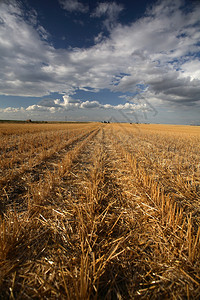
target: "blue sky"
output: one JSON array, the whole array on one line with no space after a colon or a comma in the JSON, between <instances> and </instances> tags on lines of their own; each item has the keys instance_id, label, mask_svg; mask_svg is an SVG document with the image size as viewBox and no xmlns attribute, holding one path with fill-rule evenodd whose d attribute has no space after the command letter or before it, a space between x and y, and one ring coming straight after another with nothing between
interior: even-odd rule
<instances>
[{"instance_id":1,"label":"blue sky","mask_svg":"<svg viewBox=\"0 0 200 300\"><path fill-rule=\"evenodd\" d=\"M156 1L124 1L38 0L0 0L0 119L24 119L43 120L96 121L114 119L120 121L185 124L200 124L200 8L199 1L170 0Z\"/></svg>"}]
</instances>

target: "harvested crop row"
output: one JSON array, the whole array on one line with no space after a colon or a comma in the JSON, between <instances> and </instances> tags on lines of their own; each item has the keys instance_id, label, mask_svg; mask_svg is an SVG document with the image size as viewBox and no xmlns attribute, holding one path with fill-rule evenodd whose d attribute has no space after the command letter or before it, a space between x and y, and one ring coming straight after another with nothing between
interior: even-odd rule
<instances>
[{"instance_id":1,"label":"harvested crop row","mask_svg":"<svg viewBox=\"0 0 200 300\"><path fill-rule=\"evenodd\" d=\"M129 131L125 128L119 128L118 132L115 131L111 134L114 135L115 142L121 145L123 152L132 157L132 159L135 163L135 169L138 165L141 171L151 177L155 181L159 182L159 184L165 192L171 195L172 197L186 206L190 207L195 205L199 208L200 192L200 184L199 153L195 150L195 156L190 156L190 154L187 150L188 141L184 139L184 145L185 159L183 160L179 157L177 158L175 153L168 159L169 152L166 148L166 143L161 139L159 143L159 151L157 151L157 136L153 135L149 136L148 143L144 144L144 140L146 139L146 134L142 131L138 132L133 131L131 136L128 135ZM196 147L196 135L193 142L194 148ZM170 135L168 138L168 146L170 143ZM179 141L177 141L177 145L179 145Z\"/></svg>"},{"instance_id":2,"label":"harvested crop row","mask_svg":"<svg viewBox=\"0 0 200 300\"><path fill-rule=\"evenodd\" d=\"M95 127L90 125L85 128L73 129L74 128L69 129L66 125L66 129L55 131L47 131L33 134L25 133L22 135L16 137L14 136L9 136L9 138L12 142L11 146L9 140L5 140L6 148L1 151L1 159L0 164L1 170L4 174L8 168L12 168L12 169L16 168L17 169L25 167L30 167L39 162L48 158L57 152L66 147L69 140L85 134L90 131Z\"/></svg>"},{"instance_id":3,"label":"harvested crop row","mask_svg":"<svg viewBox=\"0 0 200 300\"><path fill-rule=\"evenodd\" d=\"M71 138L66 138L62 133L62 143L58 144L53 149L48 149L48 153L46 153L45 159L39 155L39 157L35 157L34 164L32 160L30 165L30 159L28 164L23 162L22 166L15 169L9 169L7 173L4 172L2 177L0 181L0 185L2 189L2 193L1 204L2 208L13 202L17 203L19 198L23 199L28 190L27 186L31 184L31 182L37 181L41 178L42 170L47 172L49 168L58 161L62 160L62 157L71 149L77 144L88 137L95 128L95 127L82 131L84 132L80 133L80 129L74 136L73 134ZM44 153L41 150L40 154Z\"/></svg>"},{"instance_id":4,"label":"harvested crop row","mask_svg":"<svg viewBox=\"0 0 200 300\"><path fill-rule=\"evenodd\" d=\"M24 203L30 195L30 189L35 193L38 189L38 185L45 189L41 192L46 193L48 189L44 187L45 185L45 181L43 177L48 175L48 182L55 181L56 173L60 174L66 170L70 161L78 150L84 144L99 130L97 129L90 130L80 134L66 141L65 142L65 147L62 151L53 153L44 163L40 162L32 167L27 169L23 169L10 177L8 177L7 182L5 177L1 183L4 184L1 203L2 208L4 211L9 204L12 207L17 205L17 209L24 210Z\"/></svg>"},{"instance_id":5,"label":"harvested crop row","mask_svg":"<svg viewBox=\"0 0 200 300\"><path fill-rule=\"evenodd\" d=\"M127 178L124 185L125 189L129 186L127 193L130 194L130 188L131 184L135 186L135 193L133 188L130 204L136 201L136 208L134 208L134 214L141 216L140 222L141 226L139 237L139 244L144 245L143 252L139 261L141 267L146 265L143 272L138 272L139 276L144 276L144 283L140 282L142 289L137 291L139 295L146 297L156 297L157 294L162 295L167 298L172 294L177 297L184 297L191 292L194 298L199 298L199 275L200 267L199 263L200 243L200 231L196 202L190 209L191 213L185 211L185 207L180 203L176 203L168 194L164 193L162 188L148 172L137 160L133 155L126 151L122 141L116 140L113 130L108 133L109 138L112 142L111 149L116 149L115 160L121 157L123 164L117 164L126 167L127 171ZM125 174L125 171L121 172Z\"/></svg>"},{"instance_id":6,"label":"harvested crop row","mask_svg":"<svg viewBox=\"0 0 200 300\"><path fill-rule=\"evenodd\" d=\"M48 270L45 276L43 272L46 266L51 266L51 260L48 259L53 255L53 259L57 261L57 251L59 240L58 234L60 230L61 222L66 211L67 216L71 218L70 210L67 212L68 204L64 201L60 202L59 187L63 179L64 173L60 174L59 165L55 170L44 175L42 181L38 182L29 192L27 196L28 205L26 210L22 212L17 211L17 207L14 212L11 211L4 214L4 218L1 223L0 253L1 261L1 289L3 297L6 298L10 296L10 292L17 297L22 298L42 297L47 294L49 289L53 291L49 292L53 298L55 288L47 283L47 291L44 282L46 275L48 278ZM69 170L74 161L90 140L94 138L98 131L98 128L85 139L63 157L62 165L65 165L65 173ZM58 270L55 268L56 275L60 276ZM55 222L59 227L52 227ZM46 219L50 219L48 223L44 223ZM11 284L12 286L11 290L7 287ZM43 284L45 289L41 292L42 286ZM68 222L67 217L64 222ZM63 247L68 247L65 243ZM62 285L58 288L62 290ZM38 283L41 288L38 289Z\"/></svg>"}]
</instances>

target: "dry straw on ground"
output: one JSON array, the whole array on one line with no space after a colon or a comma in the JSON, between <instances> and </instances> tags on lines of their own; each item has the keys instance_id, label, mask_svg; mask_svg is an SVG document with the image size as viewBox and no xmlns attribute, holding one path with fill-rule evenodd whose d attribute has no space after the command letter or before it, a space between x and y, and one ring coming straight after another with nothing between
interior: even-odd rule
<instances>
[{"instance_id":1,"label":"dry straw on ground","mask_svg":"<svg viewBox=\"0 0 200 300\"><path fill-rule=\"evenodd\" d=\"M18 124L17 126L0 124L0 140L1 167L0 178L1 195L0 242L0 299L184 299L200 299L200 293L200 163L199 159L200 127L151 125L117 124L90 124Z\"/></svg>"}]
</instances>

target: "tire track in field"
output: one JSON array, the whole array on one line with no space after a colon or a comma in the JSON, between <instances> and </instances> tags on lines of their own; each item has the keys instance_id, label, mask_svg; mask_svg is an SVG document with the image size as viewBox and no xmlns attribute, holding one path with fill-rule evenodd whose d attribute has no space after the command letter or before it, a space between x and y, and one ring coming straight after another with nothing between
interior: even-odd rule
<instances>
[{"instance_id":1,"label":"tire track in field","mask_svg":"<svg viewBox=\"0 0 200 300\"><path fill-rule=\"evenodd\" d=\"M87 190L89 189L88 184L92 179L93 173L95 168L97 168L95 176L102 175L103 177L106 173L106 178L104 183L107 187L108 180L113 171L110 165L110 157L108 157L108 150L105 144L105 138L104 129L100 129L102 130L96 135L94 139L90 140L77 159L73 163L72 167L66 174L63 178L63 183L60 185L63 190L65 198L66 197L70 196L74 197L74 201L79 201L79 195L87 194ZM104 165L103 169L96 166L98 159L101 160ZM114 192L110 186L110 192ZM104 156L101 158L99 157Z\"/></svg>"},{"instance_id":2,"label":"tire track in field","mask_svg":"<svg viewBox=\"0 0 200 300\"><path fill-rule=\"evenodd\" d=\"M135 185L131 172L130 167L127 163L126 159L117 152L111 140L109 127L104 129L105 127L93 143L88 144L87 151L83 152L76 164L72 168L71 172L66 179L68 186L63 186L64 196L67 202L73 201L79 207L78 211L84 211L83 215L85 219L82 226L87 229L87 236L84 241L85 251L89 248L88 252L93 253L94 257L99 257L104 256L105 262L104 269L100 277L98 289L98 295L99 299L115 298L124 299L130 299L137 296L136 291L142 289L143 283L140 277L149 272L148 262L141 265L141 262L149 249L150 245L148 231L143 233L144 227L150 231L151 225L147 224L147 227L140 225L147 220L144 211L138 205L142 200L142 192ZM114 259L106 261L106 257L109 257L113 245L117 246ZM80 248L80 240L72 239L70 244L76 244L75 248ZM78 223L75 211L72 223ZM72 225L76 234L78 225ZM80 263L76 257L77 265ZM77 253L73 253L75 258ZM143 254L140 253L146 249ZM118 245L116 241L120 241Z\"/></svg>"},{"instance_id":3,"label":"tire track in field","mask_svg":"<svg viewBox=\"0 0 200 300\"><path fill-rule=\"evenodd\" d=\"M92 253L92 256L100 261L98 266L100 270L102 262L103 268L100 278L99 283L95 282L93 283L96 288L99 299L122 297L129 298L127 272L131 273L132 276L133 269L128 260L120 257L129 246L130 241L133 236L133 231L138 226L137 221L129 218L126 196L122 194L121 184L117 179L118 170L115 163L113 165L113 158L111 152L113 151L103 128L100 133L92 140L87 145L85 149L74 163L70 171L65 177L60 189L60 194L64 202L68 204L72 202L76 208L72 214L73 216L70 224L73 229L74 234L69 242L71 245L71 251L75 261L79 266L81 255L85 257L80 248L82 242L84 245L84 252ZM89 255L89 265L88 269L92 280L96 275L90 271L93 263ZM80 226L80 211L82 217ZM78 229L81 225L81 235ZM131 252L127 250L127 256ZM119 259L123 260L119 264ZM63 205L63 210L65 209L65 205ZM93 296L97 295L93 292ZM80 236L83 236L81 240Z\"/></svg>"},{"instance_id":4,"label":"tire track in field","mask_svg":"<svg viewBox=\"0 0 200 300\"><path fill-rule=\"evenodd\" d=\"M67 198L68 197L72 197L74 201L79 201L80 192L82 195L84 190L85 190L86 186L85 184L93 166L94 160L96 156L96 150L98 146L101 143L100 140L101 131L99 131L95 137L87 143L87 144L81 152L79 156L74 160L72 165L70 169L63 177L60 187L61 188L63 197Z\"/></svg>"},{"instance_id":5,"label":"tire track in field","mask_svg":"<svg viewBox=\"0 0 200 300\"><path fill-rule=\"evenodd\" d=\"M2 214L6 211L9 206L11 209L15 208L18 210L24 210L24 202L27 197L27 193L30 185L32 184L40 183L47 172L51 173L57 168L57 164L64 158L69 151L73 151L77 147L92 134L100 129L91 129L90 131L79 135L75 137L70 139L66 144L64 149L62 149L58 152L53 154L50 158L48 158L44 161L35 165L31 168L27 170L27 169L23 171L18 174L14 174L12 177L1 182L2 192L1 197L1 201L0 205L1 213Z\"/></svg>"}]
</instances>

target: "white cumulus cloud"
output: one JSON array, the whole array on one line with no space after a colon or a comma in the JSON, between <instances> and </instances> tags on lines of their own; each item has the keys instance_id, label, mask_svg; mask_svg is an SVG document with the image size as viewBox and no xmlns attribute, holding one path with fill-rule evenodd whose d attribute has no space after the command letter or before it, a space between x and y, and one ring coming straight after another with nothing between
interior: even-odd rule
<instances>
[{"instance_id":1,"label":"white cumulus cloud","mask_svg":"<svg viewBox=\"0 0 200 300\"><path fill-rule=\"evenodd\" d=\"M96 18L104 17L105 19L104 24L108 30L113 29L111 28L115 25L119 15L124 8L122 4L118 4L115 2L99 2L95 10L91 15L93 17L98 17Z\"/></svg>"},{"instance_id":2,"label":"white cumulus cloud","mask_svg":"<svg viewBox=\"0 0 200 300\"><path fill-rule=\"evenodd\" d=\"M26 108L20 108L25 111L32 112L39 112L43 111L48 112L55 113L59 111L62 112L73 110L82 109L80 110L89 109L99 109L106 110L104 109L121 110L125 110L130 112L132 111L133 112L138 110L149 109L146 104L147 103L139 103L135 104L130 102L127 102L123 104L114 105L106 104L102 104L98 101L97 100L89 101L88 100L84 101L79 99L75 99L70 96L66 95L64 95L62 100L58 99L52 100L54 99L44 99L38 102L38 104L33 105L29 106ZM4 112L9 111L15 111L15 109L10 107L5 109L4 108Z\"/></svg>"},{"instance_id":3,"label":"white cumulus cloud","mask_svg":"<svg viewBox=\"0 0 200 300\"><path fill-rule=\"evenodd\" d=\"M59 0L59 2L62 8L70 12L79 12L84 13L88 12L88 5L85 4L80 1L76 0Z\"/></svg>"}]
</instances>

